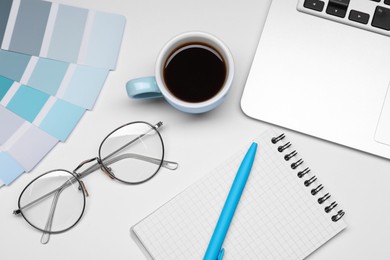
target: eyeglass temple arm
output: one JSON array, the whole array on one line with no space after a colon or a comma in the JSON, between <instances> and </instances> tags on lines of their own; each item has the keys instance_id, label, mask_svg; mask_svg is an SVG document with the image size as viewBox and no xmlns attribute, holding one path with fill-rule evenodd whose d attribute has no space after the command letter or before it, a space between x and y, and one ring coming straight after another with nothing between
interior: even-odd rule
<instances>
[{"instance_id":1,"label":"eyeglass temple arm","mask_svg":"<svg viewBox=\"0 0 390 260\"><path fill-rule=\"evenodd\" d=\"M111 153L101 160L103 161L107 160L110 157L124 149L139 139L147 134L153 129L157 130L159 128L164 124L160 121L150 129L144 133L135 138L116 150ZM84 171L85 174L83 175L85 176L94 171L102 167L99 165L101 164L100 159L96 157L95 158L89 159L82 162L74 169L74 173L84 165L93 161L98 160L98 163L93 165L89 168Z\"/></svg>"},{"instance_id":2,"label":"eyeglass temple arm","mask_svg":"<svg viewBox=\"0 0 390 260\"><path fill-rule=\"evenodd\" d=\"M120 160L130 158L137 159L152 163L158 165L161 163L161 159L158 159L142 155L138 154L131 153L127 153L116 157L112 159L107 163L110 164L111 164L116 162ZM170 170L176 170L178 167L178 163L172 161L164 160L163 159L161 166Z\"/></svg>"},{"instance_id":3,"label":"eyeglass temple arm","mask_svg":"<svg viewBox=\"0 0 390 260\"><path fill-rule=\"evenodd\" d=\"M14 211L14 214L20 214L22 209L27 208L43 200L48 198L54 194L54 196L49 215L45 228L47 232L43 232L41 239L41 243L44 244L48 243L50 238L50 232L52 224L55 211L57 205L58 199L61 193L65 188L69 186L77 179L73 178L69 180L60 187L53 191L48 193L33 201L23 207L18 209ZM111 164L126 158L133 158L156 164L160 164L162 160L154 158L136 154L129 154L124 154L111 159L106 162L107 165L111 165ZM81 178L93 172L101 167L100 161L79 174L77 174L79 178ZM150 132L152 129L129 142L112 153L104 159L107 159L118 152L122 150ZM168 161L164 159L161 166L168 169L173 170L177 169L178 165L176 162ZM96 159L95 158L83 162L76 168L74 172L85 164ZM162 126L162 122L158 122L154 127L156 130Z\"/></svg>"},{"instance_id":4,"label":"eyeglass temple arm","mask_svg":"<svg viewBox=\"0 0 390 260\"><path fill-rule=\"evenodd\" d=\"M41 239L41 244L48 244L50 237L50 233L54 215L58 200L61 193L68 185L64 185L55 192L48 219L45 228L47 232L43 232ZM161 160L141 155L128 153L129 154L124 154L111 159L107 161L107 165L114 163L123 159L132 158L143 160L152 163L156 164L160 164ZM177 163L169 161L163 161L162 166L167 168L173 170L177 169L178 165ZM96 163L79 175L84 173L89 170L92 172L98 169L94 169L101 167L99 163ZM85 161L85 163L93 161L93 159Z\"/></svg>"},{"instance_id":5,"label":"eyeglass temple arm","mask_svg":"<svg viewBox=\"0 0 390 260\"><path fill-rule=\"evenodd\" d=\"M122 159L129 158L134 158L144 160L152 163L159 164L161 161L158 159L153 158L135 154L125 154L118 157L119 159L115 160L117 157L110 160L106 163L109 165L113 163ZM103 161L107 160L110 157L133 143L138 139L144 136L149 133L152 129L156 129L162 128L163 124L161 121L156 124L149 130L129 142L112 153L103 159ZM13 212L16 215L20 214L22 210L31 206L49 197L60 190L62 186L50 192L31 202L23 207L18 209ZM83 178L101 167L100 163L96 163L88 168L80 174L77 174L79 178ZM178 163L170 161L163 160L162 167L172 170L177 169ZM97 160L95 158L84 161L74 170L74 172L79 169L85 164ZM72 183L70 183L66 186L68 186Z\"/></svg>"},{"instance_id":6,"label":"eyeglass temple arm","mask_svg":"<svg viewBox=\"0 0 390 260\"><path fill-rule=\"evenodd\" d=\"M45 228L47 232L43 232L41 239L41 244L48 244L50 237L50 233L54 215L58 200L61 193L64 189L72 184L76 179L72 178L60 187L53 191L48 193L18 210L19 212L23 209L33 205L54 194L54 196L49 215ZM143 160L152 163L156 164L160 164L162 160L154 158L136 154L128 153L113 158L107 161L107 165L111 165L111 164L124 159L133 158ZM87 169L83 172L79 174L79 178L81 178L100 168L101 166L98 162ZM168 169L173 170L177 169L178 165L177 163L164 160L161 166ZM95 159L90 159L81 164L87 163L92 161ZM81 167L76 168L76 169L80 168Z\"/></svg>"},{"instance_id":7,"label":"eyeglass temple arm","mask_svg":"<svg viewBox=\"0 0 390 260\"><path fill-rule=\"evenodd\" d=\"M161 163L161 160L155 158L137 154L131 153L126 153L128 154L123 154L110 159L107 159L103 160L104 165L107 166L124 159L136 159L144 161L158 165ZM88 168L82 172L78 174L78 178L82 178L97 170L103 166L99 163L95 163ZM178 163L172 161L164 160L163 160L161 166L170 170L176 170L178 167ZM88 160L82 163L76 168L74 172L80 168L86 163L90 162L96 159L95 157L94 159Z\"/></svg>"},{"instance_id":8,"label":"eyeglass temple arm","mask_svg":"<svg viewBox=\"0 0 390 260\"><path fill-rule=\"evenodd\" d=\"M12 212L16 215L20 214L22 210L27 208L44 200L55 194L57 192L66 187L70 185L76 180L72 178L60 187L40 197L26 205ZM152 163L156 164L160 164L160 159L158 159L141 155L127 153L129 154L124 154L113 158L107 161L106 165L110 165L114 163L123 159L129 158L133 158L146 161ZM80 178L82 178L97 170L102 167L100 163L96 163L91 166L82 172L76 175ZM162 164L162 167L172 170L176 170L179 165L175 162L164 160ZM94 160L97 158L92 158L94 159L87 160L80 164L75 170L75 171L80 168L85 164Z\"/></svg>"},{"instance_id":9,"label":"eyeglass temple arm","mask_svg":"<svg viewBox=\"0 0 390 260\"><path fill-rule=\"evenodd\" d=\"M51 206L49 213L48 219L45 227L45 231L43 233L41 238L41 242L42 244L46 244L49 242L50 238L50 233L53 221L53 219L55 211L58 201L58 199L60 195L63 190L63 188L61 189L55 193Z\"/></svg>"},{"instance_id":10,"label":"eyeglass temple arm","mask_svg":"<svg viewBox=\"0 0 390 260\"><path fill-rule=\"evenodd\" d=\"M50 233L53 221L53 219L55 211L58 201L58 199L63 190L74 183L76 180L75 176L65 182L65 183L58 188L50 192L31 202L23 207L19 209L14 211L14 214L20 214L22 209L24 209L34 205L39 202L50 197L50 196L54 194L54 196L49 213L48 219L45 228L45 230L42 235L41 239L41 243L46 245L49 241L50 237Z\"/></svg>"},{"instance_id":11,"label":"eyeglass temple arm","mask_svg":"<svg viewBox=\"0 0 390 260\"><path fill-rule=\"evenodd\" d=\"M104 165L109 165L121 159L116 160L111 162L111 160L116 159L107 160L111 157L129 146L139 139L143 137L153 130L157 130L163 126L163 122L159 121L158 123L154 125L151 129L147 130L145 133L141 134L137 137L125 144L102 159L103 162L107 161ZM161 160L141 155L133 154L134 156L128 158L133 158L138 159L157 164L161 164ZM87 169L83 172L79 174L81 178L86 176L102 167L101 166L98 160L98 163L93 165ZM170 161L163 160L162 167L172 170L173 170L177 169L178 165L178 163ZM92 158L94 159L87 160L81 163L73 172L75 172L79 169L85 164L90 162L96 159L97 158ZM117 157L120 158L121 156Z\"/></svg>"},{"instance_id":12,"label":"eyeglass temple arm","mask_svg":"<svg viewBox=\"0 0 390 260\"><path fill-rule=\"evenodd\" d=\"M73 177L68 180L62 185L56 189L53 190L45 194L31 202L20 208L16 210L14 210L13 214L17 215L21 213L22 210L30 207L46 199L47 199L53 195L54 195L55 197L56 193L60 192L67 187L71 185L78 180L74 177Z\"/></svg>"}]
</instances>

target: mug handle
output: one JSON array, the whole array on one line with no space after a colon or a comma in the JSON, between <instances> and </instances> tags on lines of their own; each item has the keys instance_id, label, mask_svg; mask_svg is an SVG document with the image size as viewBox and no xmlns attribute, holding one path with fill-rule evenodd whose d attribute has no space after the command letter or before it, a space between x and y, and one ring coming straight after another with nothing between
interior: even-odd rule
<instances>
[{"instance_id":1,"label":"mug handle","mask_svg":"<svg viewBox=\"0 0 390 260\"><path fill-rule=\"evenodd\" d=\"M144 77L131 80L127 81L126 88L128 96L133 99L146 99L159 98L163 97L163 96L157 84L156 80L154 76L149 76L151 77Z\"/></svg>"}]
</instances>

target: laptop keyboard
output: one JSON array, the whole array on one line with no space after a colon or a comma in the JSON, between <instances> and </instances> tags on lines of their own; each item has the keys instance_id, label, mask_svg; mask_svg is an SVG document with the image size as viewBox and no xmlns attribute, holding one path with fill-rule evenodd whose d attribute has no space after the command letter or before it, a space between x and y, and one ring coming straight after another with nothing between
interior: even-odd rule
<instances>
[{"instance_id":1,"label":"laptop keyboard","mask_svg":"<svg viewBox=\"0 0 390 260\"><path fill-rule=\"evenodd\" d=\"M385 35L390 37L390 0L299 0L297 8L299 11L337 22L367 30Z\"/></svg>"}]
</instances>

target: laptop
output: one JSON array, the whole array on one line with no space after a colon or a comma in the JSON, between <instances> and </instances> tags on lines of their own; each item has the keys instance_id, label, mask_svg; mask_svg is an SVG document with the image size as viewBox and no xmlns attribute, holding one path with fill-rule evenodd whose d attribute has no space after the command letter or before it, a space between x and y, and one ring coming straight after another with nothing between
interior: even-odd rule
<instances>
[{"instance_id":1,"label":"laptop","mask_svg":"<svg viewBox=\"0 0 390 260\"><path fill-rule=\"evenodd\" d=\"M241 101L241 107L245 114L253 118L373 154L390 159L390 0L273 0L263 29Z\"/></svg>"}]
</instances>

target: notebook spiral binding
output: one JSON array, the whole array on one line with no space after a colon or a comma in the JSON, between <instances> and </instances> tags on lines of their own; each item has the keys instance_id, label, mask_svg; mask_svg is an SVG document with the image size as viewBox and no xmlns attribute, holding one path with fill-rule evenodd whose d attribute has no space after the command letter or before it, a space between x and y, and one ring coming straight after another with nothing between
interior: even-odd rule
<instances>
[{"instance_id":1,"label":"notebook spiral binding","mask_svg":"<svg viewBox=\"0 0 390 260\"><path fill-rule=\"evenodd\" d=\"M335 214L331 216L331 221L336 222L344 216L345 212L342 210L338 210ZM312 176L304 181L303 183L305 187L310 187L313 183L317 181L317 176ZM291 147L293 145L289 142L277 146L277 150L282 154L286 149ZM310 168L306 167L306 168L302 170L297 172L297 177L302 179L303 178L310 173ZM328 213L332 212L338 205L336 201L334 201L324 208L325 212ZM321 183L316 187L311 189L311 195L316 196L324 187ZM296 150L293 151L284 155L285 161L289 161L293 158L298 154ZM303 164L303 159L299 159L291 163L292 170L296 170L299 166ZM329 199L330 199L331 195L327 192L326 194L316 200L320 204L322 204ZM276 144L281 141L285 138L285 133L273 138L271 140L272 144Z\"/></svg>"}]
</instances>

